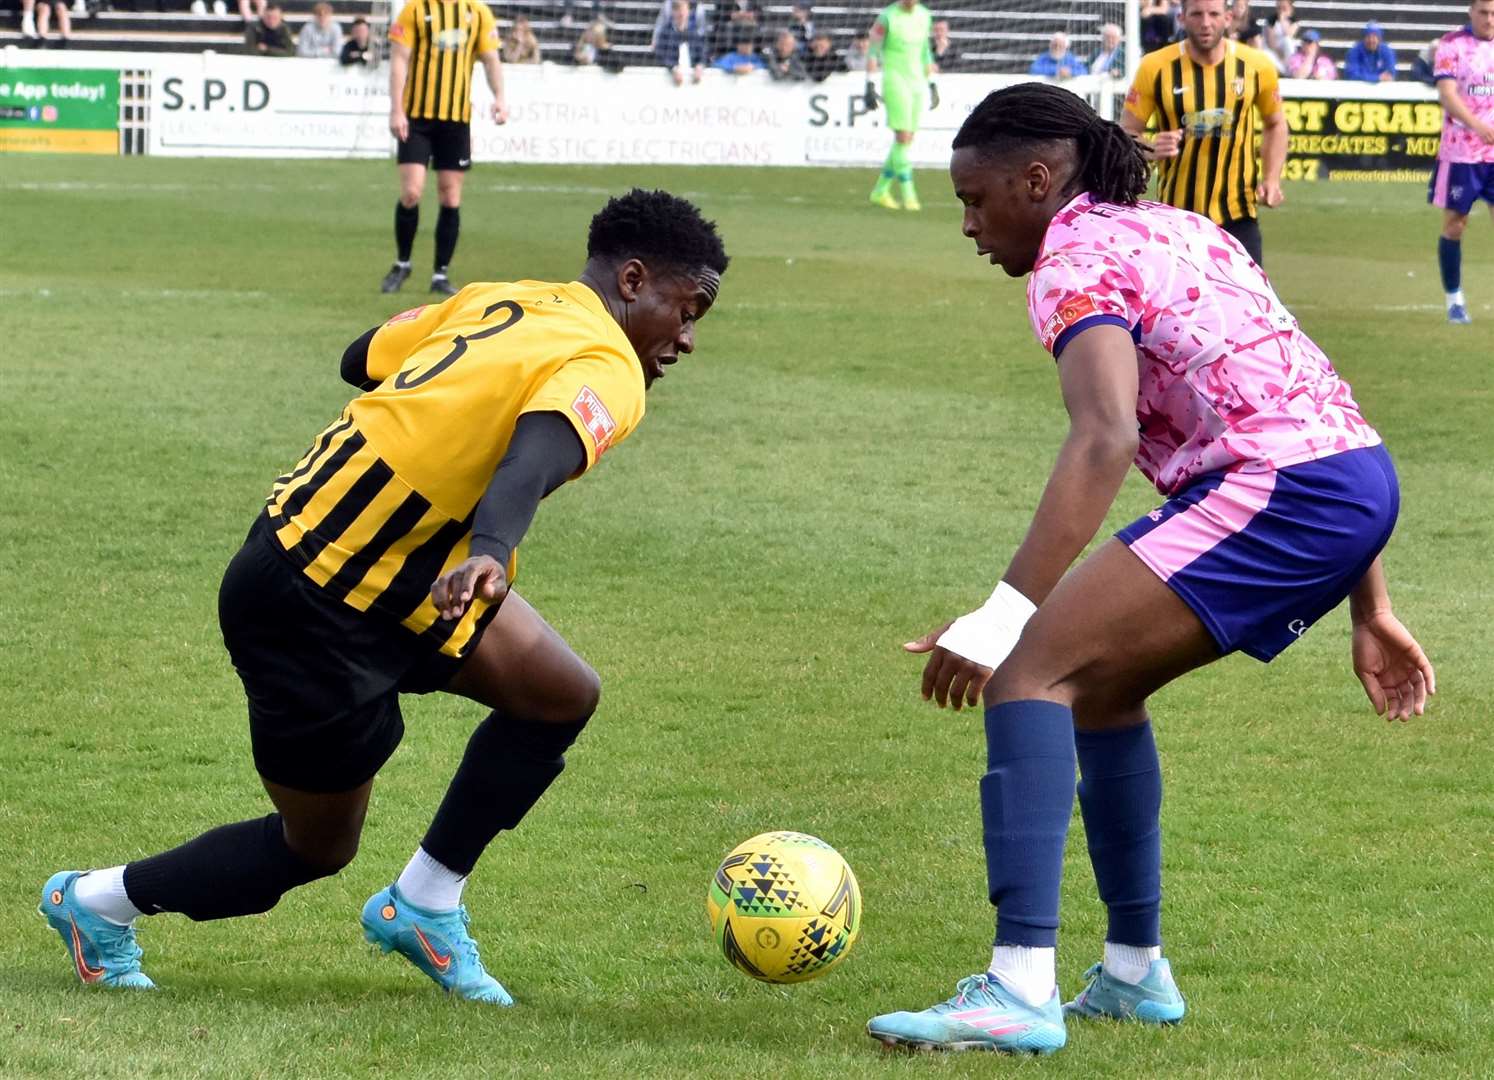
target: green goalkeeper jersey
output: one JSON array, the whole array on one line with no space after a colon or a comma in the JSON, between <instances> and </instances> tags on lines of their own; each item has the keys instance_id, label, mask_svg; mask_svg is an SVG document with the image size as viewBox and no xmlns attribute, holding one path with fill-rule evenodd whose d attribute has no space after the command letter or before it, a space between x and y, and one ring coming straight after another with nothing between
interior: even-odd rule
<instances>
[{"instance_id":1,"label":"green goalkeeper jersey","mask_svg":"<svg viewBox=\"0 0 1494 1080\"><path fill-rule=\"evenodd\" d=\"M910 11L897 2L883 9L877 17L877 24L883 28L884 33L880 44L881 62L887 74L921 81L932 63L930 40L932 17L930 10L921 3L915 3Z\"/></svg>"}]
</instances>

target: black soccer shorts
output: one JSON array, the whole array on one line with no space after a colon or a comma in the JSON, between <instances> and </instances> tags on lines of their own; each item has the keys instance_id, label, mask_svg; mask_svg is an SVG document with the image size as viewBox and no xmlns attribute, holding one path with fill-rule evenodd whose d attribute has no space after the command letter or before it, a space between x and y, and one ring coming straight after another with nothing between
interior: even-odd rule
<instances>
[{"instance_id":1,"label":"black soccer shorts","mask_svg":"<svg viewBox=\"0 0 1494 1080\"><path fill-rule=\"evenodd\" d=\"M386 616L362 612L326 596L283 553L266 516L261 513L225 573L219 595L219 618L225 644L246 691L254 765L264 779L301 791L329 793L352 790L373 777L399 744L404 730L399 693L425 693L445 688L462 663Z\"/></svg>"},{"instance_id":2,"label":"black soccer shorts","mask_svg":"<svg viewBox=\"0 0 1494 1080\"><path fill-rule=\"evenodd\" d=\"M417 119L410 119L407 139L398 141L397 160L398 164L417 164L429 167L433 161L437 171L467 171L471 165L471 148L470 125L464 122Z\"/></svg>"}]
</instances>

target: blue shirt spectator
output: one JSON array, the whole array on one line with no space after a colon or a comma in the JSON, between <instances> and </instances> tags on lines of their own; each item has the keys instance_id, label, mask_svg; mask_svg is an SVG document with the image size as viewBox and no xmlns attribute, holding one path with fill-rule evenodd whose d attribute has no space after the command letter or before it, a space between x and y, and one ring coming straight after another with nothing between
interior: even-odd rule
<instances>
[{"instance_id":1,"label":"blue shirt spectator","mask_svg":"<svg viewBox=\"0 0 1494 1080\"><path fill-rule=\"evenodd\" d=\"M712 66L716 69L735 74L745 74L752 71L766 69L767 63L754 51L752 38L744 36L738 40L733 50L722 55Z\"/></svg>"},{"instance_id":2,"label":"blue shirt spectator","mask_svg":"<svg viewBox=\"0 0 1494 1080\"><path fill-rule=\"evenodd\" d=\"M1349 49L1344 62L1344 75L1346 79L1370 82L1392 81L1396 75L1396 56L1394 50L1384 42L1380 25L1372 21L1365 25L1361 40Z\"/></svg>"},{"instance_id":3,"label":"blue shirt spectator","mask_svg":"<svg viewBox=\"0 0 1494 1080\"><path fill-rule=\"evenodd\" d=\"M1031 63L1028 73L1037 76L1066 79L1081 73L1084 65L1070 53L1068 36L1061 31L1053 33L1048 51L1038 55Z\"/></svg>"}]
</instances>

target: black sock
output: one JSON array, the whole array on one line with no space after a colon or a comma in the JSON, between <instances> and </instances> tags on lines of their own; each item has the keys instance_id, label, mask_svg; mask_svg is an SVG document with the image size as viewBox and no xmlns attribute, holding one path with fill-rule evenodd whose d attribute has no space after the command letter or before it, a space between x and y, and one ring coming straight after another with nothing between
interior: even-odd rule
<instances>
[{"instance_id":1,"label":"black sock","mask_svg":"<svg viewBox=\"0 0 1494 1080\"><path fill-rule=\"evenodd\" d=\"M462 761L421 844L426 853L457 874L470 874L482 852L500 831L514 828L565 767L563 754L584 728L588 718L569 724L551 724L514 720L495 711L478 726L470 739Z\"/></svg>"},{"instance_id":2,"label":"black sock","mask_svg":"<svg viewBox=\"0 0 1494 1080\"><path fill-rule=\"evenodd\" d=\"M397 201L395 213L395 234L397 249L397 258L399 262L406 263L410 262L413 243L418 229L419 219L419 205L408 207Z\"/></svg>"},{"instance_id":3,"label":"black sock","mask_svg":"<svg viewBox=\"0 0 1494 1080\"><path fill-rule=\"evenodd\" d=\"M435 232L435 272L444 276L454 253L457 243L460 226L460 208L442 206L439 211Z\"/></svg>"},{"instance_id":4,"label":"black sock","mask_svg":"<svg viewBox=\"0 0 1494 1080\"><path fill-rule=\"evenodd\" d=\"M280 814L271 814L263 818L221 826L171 850L126 865L123 876L126 894L134 905L147 915L175 911L200 922L260 913L272 909L284 892L337 871L310 866L286 845Z\"/></svg>"}]
</instances>

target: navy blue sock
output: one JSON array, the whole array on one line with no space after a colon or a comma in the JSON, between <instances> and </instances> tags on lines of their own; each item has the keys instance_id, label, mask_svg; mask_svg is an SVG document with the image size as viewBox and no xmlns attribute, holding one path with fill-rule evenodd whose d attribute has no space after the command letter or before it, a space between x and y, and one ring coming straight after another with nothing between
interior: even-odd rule
<instances>
[{"instance_id":1,"label":"navy blue sock","mask_svg":"<svg viewBox=\"0 0 1494 1080\"><path fill-rule=\"evenodd\" d=\"M1075 731L1075 741L1081 776L1078 793L1090 857L1100 896L1110 913L1106 941L1123 945L1150 946L1160 945L1161 879L1160 813L1162 794L1160 766L1149 721L1130 728L1099 732Z\"/></svg>"},{"instance_id":2,"label":"navy blue sock","mask_svg":"<svg viewBox=\"0 0 1494 1080\"><path fill-rule=\"evenodd\" d=\"M990 900L997 908L996 945L1056 947L1064 845L1074 802L1075 758L1072 711L1065 706L1036 699L1003 703L985 710L989 767L980 787Z\"/></svg>"},{"instance_id":3,"label":"navy blue sock","mask_svg":"<svg viewBox=\"0 0 1494 1080\"><path fill-rule=\"evenodd\" d=\"M1438 247L1438 259L1444 291L1448 293L1457 292L1461 286L1461 241L1439 236Z\"/></svg>"}]
</instances>

